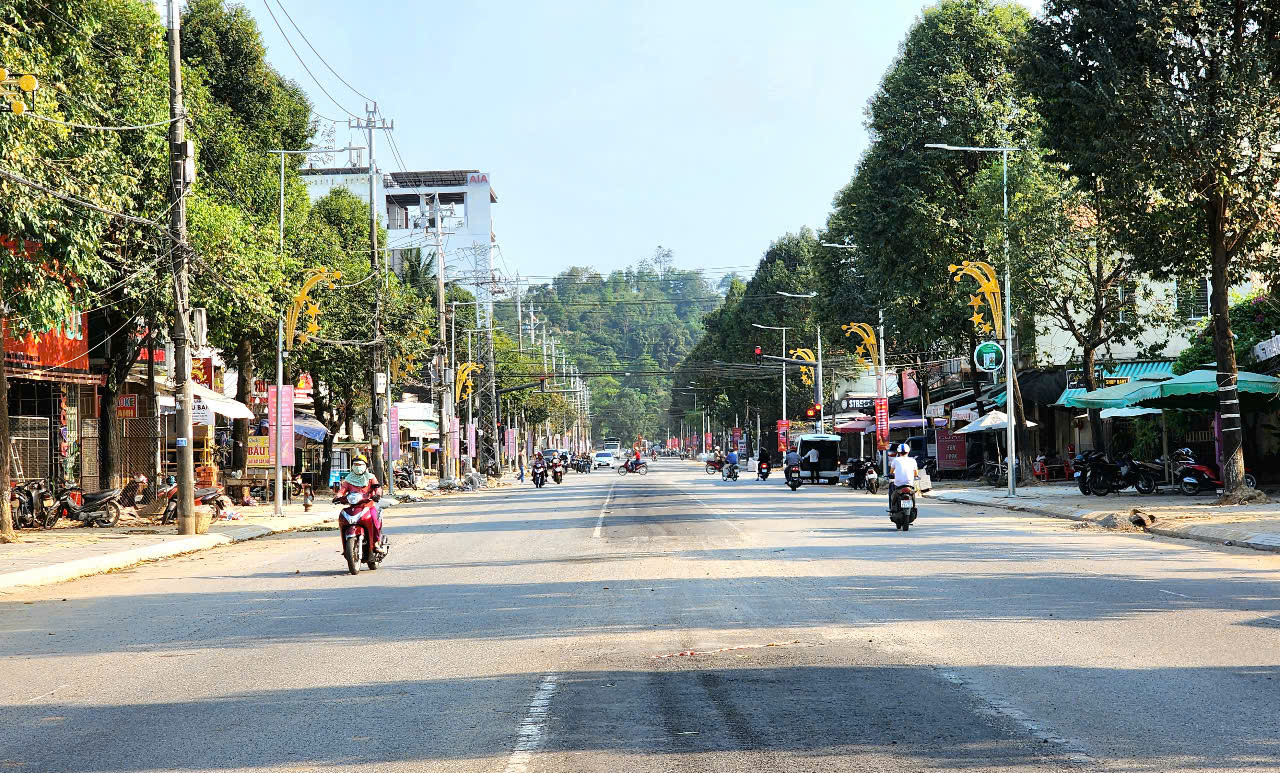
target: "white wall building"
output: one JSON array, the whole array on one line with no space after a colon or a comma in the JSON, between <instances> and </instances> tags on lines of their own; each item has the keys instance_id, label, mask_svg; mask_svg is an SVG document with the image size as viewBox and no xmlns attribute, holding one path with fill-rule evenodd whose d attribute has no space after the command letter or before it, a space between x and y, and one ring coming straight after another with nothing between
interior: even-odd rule
<instances>
[{"instance_id":1,"label":"white wall building","mask_svg":"<svg viewBox=\"0 0 1280 773\"><path fill-rule=\"evenodd\" d=\"M448 263L457 263L462 270L487 270L493 240L492 205L498 202L487 173L476 170L445 170L441 171L396 172L377 174L374 181L374 196L379 203L378 212L380 223L387 228L392 269L400 272L405 254L409 249L422 248L424 256L435 244L432 203L438 196L442 214L441 228ZM313 203L338 187L347 189L363 201L368 202L369 186L369 171L367 167L303 168L301 174ZM467 256L460 261L453 259L459 255Z\"/></svg>"}]
</instances>

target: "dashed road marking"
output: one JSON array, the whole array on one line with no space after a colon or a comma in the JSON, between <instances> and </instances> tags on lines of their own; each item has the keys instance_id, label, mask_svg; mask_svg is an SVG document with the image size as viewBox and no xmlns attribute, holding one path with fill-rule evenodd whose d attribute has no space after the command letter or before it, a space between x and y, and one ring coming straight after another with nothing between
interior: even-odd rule
<instances>
[{"instance_id":1,"label":"dashed road marking","mask_svg":"<svg viewBox=\"0 0 1280 773\"><path fill-rule=\"evenodd\" d=\"M609 492L601 506L596 525L593 534L593 539L600 539L604 517L608 505L614 491L616 484L615 480L610 486Z\"/></svg>"},{"instance_id":2,"label":"dashed road marking","mask_svg":"<svg viewBox=\"0 0 1280 773\"><path fill-rule=\"evenodd\" d=\"M25 702L34 702L42 698L47 697L71 685L67 684L63 684L47 692L29 699Z\"/></svg>"},{"instance_id":3,"label":"dashed road marking","mask_svg":"<svg viewBox=\"0 0 1280 773\"><path fill-rule=\"evenodd\" d=\"M558 688L558 674L548 673L542 679L529 705L524 719L519 728L517 742L504 770L505 773L524 773L532 756L541 746L550 703Z\"/></svg>"},{"instance_id":4,"label":"dashed road marking","mask_svg":"<svg viewBox=\"0 0 1280 773\"><path fill-rule=\"evenodd\" d=\"M1156 589L1161 592L1170 595L1177 596L1183 598L1192 598L1191 596L1162 589Z\"/></svg>"}]
</instances>

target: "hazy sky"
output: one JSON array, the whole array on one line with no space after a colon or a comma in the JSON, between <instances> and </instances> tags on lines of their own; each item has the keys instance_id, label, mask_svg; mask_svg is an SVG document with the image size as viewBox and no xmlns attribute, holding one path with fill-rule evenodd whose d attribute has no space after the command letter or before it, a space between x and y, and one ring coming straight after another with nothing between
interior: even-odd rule
<instances>
[{"instance_id":1,"label":"hazy sky","mask_svg":"<svg viewBox=\"0 0 1280 773\"><path fill-rule=\"evenodd\" d=\"M927 4L914 0L844 0L685 2L479 0L445 3L330 0L281 0L316 50L356 89L377 99L383 115L395 120L397 144L410 170L477 168L490 173L499 201L494 209L495 231L503 248L497 267L524 275L550 275L574 264L616 269L652 253L657 244L673 249L677 266L749 272L771 240L788 231L823 226L833 195L849 178L866 144L863 109L908 28ZM319 115L346 118L303 69L266 11L265 0L243 0L262 28L272 64L307 89ZM363 115L364 101L325 69L273 4L276 15L312 72L345 109ZM378 163L385 172L400 169L382 142ZM336 144L348 144L345 122L337 129Z\"/></svg>"}]
</instances>

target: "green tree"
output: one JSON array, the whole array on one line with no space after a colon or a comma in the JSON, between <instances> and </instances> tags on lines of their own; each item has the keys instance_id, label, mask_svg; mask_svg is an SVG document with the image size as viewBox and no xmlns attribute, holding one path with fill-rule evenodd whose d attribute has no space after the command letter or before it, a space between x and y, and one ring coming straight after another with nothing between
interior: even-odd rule
<instances>
[{"instance_id":1,"label":"green tree","mask_svg":"<svg viewBox=\"0 0 1280 773\"><path fill-rule=\"evenodd\" d=\"M1259 0L1048 0L1030 44L1025 75L1042 102L1047 146L1081 179L1100 178L1110 192L1124 249L1157 278L1173 276L1198 282L1208 274L1223 431L1224 482L1229 493L1242 487L1243 461L1236 358L1228 306L1228 289L1273 256L1280 223L1280 170L1276 147L1280 142L1280 6Z\"/></svg>"}]
</instances>

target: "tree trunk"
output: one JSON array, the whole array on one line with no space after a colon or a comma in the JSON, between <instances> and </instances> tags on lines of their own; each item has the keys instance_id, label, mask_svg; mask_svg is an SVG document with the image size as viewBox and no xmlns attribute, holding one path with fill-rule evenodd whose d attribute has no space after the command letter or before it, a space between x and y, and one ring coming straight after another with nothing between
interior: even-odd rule
<instances>
[{"instance_id":1,"label":"tree trunk","mask_svg":"<svg viewBox=\"0 0 1280 773\"><path fill-rule=\"evenodd\" d=\"M1092 347L1085 347L1082 352L1083 376L1087 391L1091 392L1098 389L1096 377L1096 349ZM1103 427L1099 409L1088 409L1087 413L1093 446L1096 449L1103 446Z\"/></svg>"},{"instance_id":2,"label":"tree trunk","mask_svg":"<svg viewBox=\"0 0 1280 773\"><path fill-rule=\"evenodd\" d=\"M135 335L136 329L129 318L112 318L108 316L111 325L118 319L121 324L113 326L115 331L107 340L107 370L105 384L101 391L99 433L100 466L99 487L104 490L120 486L120 464L119 433L116 423L118 398L141 349L141 342Z\"/></svg>"},{"instance_id":3,"label":"tree trunk","mask_svg":"<svg viewBox=\"0 0 1280 773\"><path fill-rule=\"evenodd\" d=\"M1015 371L1012 385L1006 398L1006 407L1010 409L1009 420L1015 421L1015 434L1018 478L1025 481L1030 477L1032 460L1034 456L1030 447L1030 433L1027 426L1023 401L1019 382Z\"/></svg>"},{"instance_id":4,"label":"tree trunk","mask_svg":"<svg viewBox=\"0 0 1280 773\"><path fill-rule=\"evenodd\" d=\"M4 370L3 362L0 362L0 452L5 456L0 465L0 544L16 542L18 537L15 532L9 494L11 485L10 468L11 441L10 436L7 375Z\"/></svg>"},{"instance_id":5,"label":"tree trunk","mask_svg":"<svg viewBox=\"0 0 1280 773\"><path fill-rule=\"evenodd\" d=\"M236 399L240 402L248 405L251 399L253 383L255 378L252 343L248 337L244 337L238 343L236 349L237 385ZM233 423L233 438L232 469L240 471L242 476L247 476L247 443L250 433L250 421L246 419L236 419Z\"/></svg>"},{"instance_id":6,"label":"tree trunk","mask_svg":"<svg viewBox=\"0 0 1280 773\"><path fill-rule=\"evenodd\" d=\"M1219 411L1221 423L1222 449L1222 478L1225 493L1230 494L1243 487L1244 467L1241 414L1237 384L1238 372L1234 344L1229 319L1228 280L1227 271L1229 258L1225 244L1225 229L1224 203L1215 200L1210 217L1212 258L1210 308L1213 324L1213 343L1216 357Z\"/></svg>"},{"instance_id":7,"label":"tree trunk","mask_svg":"<svg viewBox=\"0 0 1280 773\"><path fill-rule=\"evenodd\" d=\"M323 442L322 459L319 478L315 482L314 488L317 490L327 487L330 477L332 469L332 461L334 438L334 434L330 431L325 437Z\"/></svg>"}]
</instances>

